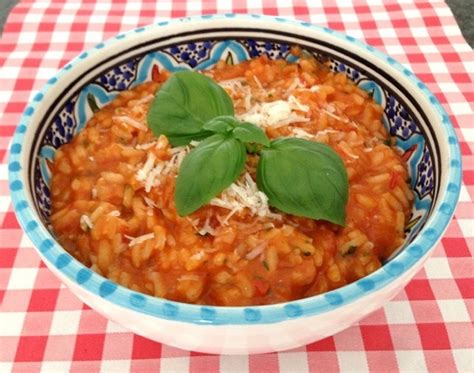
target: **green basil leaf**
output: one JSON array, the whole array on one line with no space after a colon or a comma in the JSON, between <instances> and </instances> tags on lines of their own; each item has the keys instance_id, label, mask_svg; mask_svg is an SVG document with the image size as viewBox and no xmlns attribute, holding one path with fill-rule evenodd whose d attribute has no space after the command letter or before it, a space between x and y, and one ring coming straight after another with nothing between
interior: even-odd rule
<instances>
[{"instance_id":1,"label":"green basil leaf","mask_svg":"<svg viewBox=\"0 0 474 373\"><path fill-rule=\"evenodd\" d=\"M204 124L203 129L209 131L211 131L217 133L227 133L231 131L235 126L236 122L238 122L238 120L232 116L220 116L210 120L210 121Z\"/></svg>"},{"instance_id":2,"label":"green basil leaf","mask_svg":"<svg viewBox=\"0 0 474 373\"><path fill-rule=\"evenodd\" d=\"M227 134L216 134L205 139L184 158L179 170L176 182L175 199L176 207L179 215L184 216L193 212L208 202L232 184L237 179L244 168L246 157L245 147L241 141L233 138Z\"/></svg>"},{"instance_id":3,"label":"green basil leaf","mask_svg":"<svg viewBox=\"0 0 474 373\"><path fill-rule=\"evenodd\" d=\"M251 143L260 144L266 146L270 146L270 142L264 130L257 126L251 123L247 122L240 122L233 131L233 136L238 139L246 143Z\"/></svg>"},{"instance_id":4,"label":"green basil leaf","mask_svg":"<svg viewBox=\"0 0 474 373\"><path fill-rule=\"evenodd\" d=\"M175 146L188 144L191 140L199 140L210 135L210 131L205 134L202 128L205 123L218 116L233 115L234 111L232 100L224 89L207 76L191 71L182 71L174 74L168 79L158 91L155 98L150 107L147 118L149 126L157 137L162 134L167 136L171 144Z\"/></svg>"},{"instance_id":5,"label":"green basil leaf","mask_svg":"<svg viewBox=\"0 0 474 373\"><path fill-rule=\"evenodd\" d=\"M203 127L202 129L218 133L227 133L232 131L233 137L247 143L263 144L261 145L269 146L270 142L263 129L249 122L242 122L231 116L221 116L215 118L208 122Z\"/></svg>"},{"instance_id":6,"label":"green basil leaf","mask_svg":"<svg viewBox=\"0 0 474 373\"><path fill-rule=\"evenodd\" d=\"M271 142L271 147L262 149L257 171L257 186L269 197L269 204L284 212L298 216L324 220L341 225L345 225L345 208L348 197L348 176L343 162L339 155L327 145L296 138L281 138Z\"/></svg>"}]
</instances>

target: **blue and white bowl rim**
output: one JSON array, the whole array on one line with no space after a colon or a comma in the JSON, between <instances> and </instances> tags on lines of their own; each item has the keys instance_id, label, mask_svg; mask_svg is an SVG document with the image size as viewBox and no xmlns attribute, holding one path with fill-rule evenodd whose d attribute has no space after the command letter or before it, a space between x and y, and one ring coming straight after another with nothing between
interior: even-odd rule
<instances>
[{"instance_id":1,"label":"blue and white bowl rim","mask_svg":"<svg viewBox=\"0 0 474 373\"><path fill-rule=\"evenodd\" d=\"M21 225L33 244L50 265L71 281L87 291L125 308L160 318L181 322L207 325L250 325L275 323L302 317L312 316L334 310L370 294L382 289L407 272L429 252L441 237L452 217L459 196L461 181L461 154L456 134L447 114L437 99L429 90L411 71L380 51L354 38L324 27L317 26L310 23L278 17L250 15L224 14L196 16L161 22L129 31L99 44L87 53L77 57L59 71L57 75L50 79L25 110L14 135L9 158L9 183L14 209ZM447 170L447 188L440 195L437 207L421 232L403 251L387 264L367 277L338 289L319 295L299 300L274 305L239 307L227 307L205 306L175 302L142 294L116 284L90 270L66 252L54 239L40 221L32 206L28 201L28 191L22 177L21 156L23 151L22 147L29 122L37 106L40 105L47 92L54 87L65 72L73 67L86 56L93 55L103 48L124 39L133 34L174 24L192 22L198 20L227 18L254 19L306 27L330 35L367 51L377 60L394 68L405 75L431 103L438 114L448 145L450 165Z\"/></svg>"}]
</instances>

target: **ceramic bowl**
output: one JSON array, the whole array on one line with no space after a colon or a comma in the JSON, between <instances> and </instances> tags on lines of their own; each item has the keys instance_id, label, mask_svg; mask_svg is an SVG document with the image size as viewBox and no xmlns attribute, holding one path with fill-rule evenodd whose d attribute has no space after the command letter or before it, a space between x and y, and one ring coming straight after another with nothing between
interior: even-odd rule
<instances>
[{"instance_id":1,"label":"ceramic bowl","mask_svg":"<svg viewBox=\"0 0 474 373\"><path fill-rule=\"evenodd\" d=\"M43 90L37 94L26 109L14 135L9 163L9 183L15 211L23 228L47 266L82 300L101 314L138 334L163 343L185 349L211 353L236 354L269 352L294 348L339 332L385 304L398 293L417 272L433 250L451 218L458 198L461 176L461 160L458 141L448 117L436 98L412 72L379 51L348 36L303 22L259 16L233 14L185 18L139 28L117 36L80 55L49 80ZM336 290L317 296L276 305L241 307L219 307L183 304L141 294L120 286L93 272L69 255L55 240L48 223L51 204L49 187L50 173L48 162L52 160L58 147L70 141L93 114L93 107L106 105L120 92L152 79L157 70L208 69L222 58L233 64L263 54L272 59L295 60L288 50L296 43L321 61L328 62L332 70L344 73L360 87L368 91L384 109L383 120L391 135L395 136L409 166L412 186L416 199L407 229L406 243L379 270L360 280Z\"/></svg>"}]
</instances>

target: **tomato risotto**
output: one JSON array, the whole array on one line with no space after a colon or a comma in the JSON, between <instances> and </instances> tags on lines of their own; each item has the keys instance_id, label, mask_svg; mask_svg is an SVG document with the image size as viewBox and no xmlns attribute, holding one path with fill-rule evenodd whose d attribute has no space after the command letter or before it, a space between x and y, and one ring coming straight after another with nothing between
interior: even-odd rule
<instances>
[{"instance_id":1,"label":"tomato risotto","mask_svg":"<svg viewBox=\"0 0 474 373\"><path fill-rule=\"evenodd\" d=\"M273 304L320 294L352 282L378 269L382 261L404 242L404 229L411 210L413 195L408 183L407 167L382 123L383 110L368 93L360 89L342 73L335 73L313 59L302 55L298 63L268 60L265 56L235 65L219 62L214 68L203 73L218 83L231 96L237 118L260 126L270 139L286 136L327 144L338 154L344 163L349 181L349 193L344 226L287 214L270 206L267 195L258 189L256 182L256 167L259 156L256 152L249 155L240 177L219 195L190 215L182 217L177 213L174 196L177 175L183 158L199 143L194 141L185 146L171 146L166 136L156 137L147 124L147 113L156 93L171 74L165 71L154 74L153 80L121 93L109 104L96 112L81 132L58 150L53 164L51 192L52 204L51 224L59 242L76 258L96 272L124 286L143 293L187 303L228 306ZM293 53L301 56L301 51L294 47Z\"/></svg>"}]
</instances>

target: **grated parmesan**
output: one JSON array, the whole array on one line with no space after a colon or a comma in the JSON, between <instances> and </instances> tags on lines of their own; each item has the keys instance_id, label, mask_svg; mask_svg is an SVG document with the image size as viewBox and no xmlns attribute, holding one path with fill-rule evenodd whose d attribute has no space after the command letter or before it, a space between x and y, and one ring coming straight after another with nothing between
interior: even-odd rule
<instances>
[{"instance_id":1,"label":"grated parmesan","mask_svg":"<svg viewBox=\"0 0 474 373\"><path fill-rule=\"evenodd\" d=\"M298 127L295 127L291 130L294 135L294 137L299 138L311 140L317 140L322 136L328 134L332 134L339 133L339 131L330 129L327 129L319 131L315 134L308 133L308 132L303 129Z\"/></svg>"},{"instance_id":2,"label":"grated parmesan","mask_svg":"<svg viewBox=\"0 0 474 373\"><path fill-rule=\"evenodd\" d=\"M303 84L299 78L300 77L295 77L293 81L288 88L287 91L291 92L292 91L296 89L306 89L305 85Z\"/></svg>"},{"instance_id":3,"label":"grated parmesan","mask_svg":"<svg viewBox=\"0 0 474 373\"><path fill-rule=\"evenodd\" d=\"M93 223L89 216L87 215L81 215L79 223L80 223L80 226L83 231L87 231L93 228Z\"/></svg>"},{"instance_id":4,"label":"grated parmesan","mask_svg":"<svg viewBox=\"0 0 474 373\"><path fill-rule=\"evenodd\" d=\"M288 102L290 106L291 109L296 110L302 111L304 112L308 112L310 108L306 105L300 103L296 97L292 95L291 94L288 98Z\"/></svg>"},{"instance_id":5,"label":"grated parmesan","mask_svg":"<svg viewBox=\"0 0 474 373\"><path fill-rule=\"evenodd\" d=\"M338 144L339 147L345 154L354 159L358 159L360 157L352 153L352 152L350 148L346 142L342 141Z\"/></svg>"},{"instance_id":6,"label":"grated parmesan","mask_svg":"<svg viewBox=\"0 0 474 373\"><path fill-rule=\"evenodd\" d=\"M295 127L296 128L292 128L292 132L296 138L308 139L312 139L317 136L310 133L309 133L301 128Z\"/></svg>"},{"instance_id":7,"label":"grated parmesan","mask_svg":"<svg viewBox=\"0 0 474 373\"><path fill-rule=\"evenodd\" d=\"M145 181L145 190L147 193L150 192L152 187L155 186L159 185L160 181L155 178L160 174L164 166L163 163L160 163L150 171Z\"/></svg>"},{"instance_id":8,"label":"grated parmesan","mask_svg":"<svg viewBox=\"0 0 474 373\"><path fill-rule=\"evenodd\" d=\"M307 106L303 105L298 102L299 108L295 105L295 97L292 102L280 100L269 102L255 104L250 110L243 114L237 115L238 119L245 121L248 121L262 127L270 126L276 128L298 122L308 122L310 119L298 114L294 113L293 110L301 110L301 108L309 110Z\"/></svg>"},{"instance_id":9,"label":"grated parmesan","mask_svg":"<svg viewBox=\"0 0 474 373\"><path fill-rule=\"evenodd\" d=\"M320 109L323 113L324 112L331 117L344 123L345 123L349 124L355 128L359 128L358 124L352 120L350 120L346 117L342 117L336 114L333 114L337 112L336 108L331 104L327 104L326 108Z\"/></svg>"},{"instance_id":10,"label":"grated parmesan","mask_svg":"<svg viewBox=\"0 0 474 373\"><path fill-rule=\"evenodd\" d=\"M246 111L251 108L251 97L252 99L251 88L247 85L242 84L247 82L245 78L235 78L218 82L220 86L228 91L232 95L238 95L243 97L243 103Z\"/></svg>"},{"instance_id":11,"label":"grated parmesan","mask_svg":"<svg viewBox=\"0 0 474 373\"><path fill-rule=\"evenodd\" d=\"M159 185L160 181L157 177L160 175L167 175L171 172L179 167L186 154L190 151L190 147L178 147L170 149L171 159L167 161L162 161L158 159L158 163L154 164L157 158L152 152L148 152L148 157L143 166L137 171L135 176L137 181L140 181L144 183L145 191L150 192L152 188Z\"/></svg>"},{"instance_id":12,"label":"grated parmesan","mask_svg":"<svg viewBox=\"0 0 474 373\"><path fill-rule=\"evenodd\" d=\"M144 199L145 203L150 207L152 208L156 208L158 207L154 201L150 198L145 196Z\"/></svg>"},{"instance_id":13,"label":"grated parmesan","mask_svg":"<svg viewBox=\"0 0 474 373\"><path fill-rule=\"evenodd\" d=\"M137 237L133 237L125 235L126 238L130 239L129 246L129 247L142 243L155 237L154 233L148 233L150 234L145 234Z\"/></svg>"},{"instance_id":14,"label":"grated parmesan","mask_svg":"<svg viewBox=\"0 0 474 373\"><path fill-rule=\"evenodd\" d=\"M257 85L260 90L263 90L264 89L263 86L260 81L257 77L257 76L254 75L252 76Z\"/></svg>"},{"instance_id":15,"label":"grated parmesan","mask_svg":"<svg viewBox=\"0 0 474 373\"><path fill-rule=\"evenodd\" d=\"M134 119L127 116L115 116L111 118L117 122L117 121L133 127L145 132L147 132L149 128L142 123Z\"/></svg>"},{"instance_id":16,"label":"grated parmesan","mask_svg":"<svg viewBox=\"0 0 474 373\"><path fill-rule=\"evenodd\" d=\"M266 217L279 220L283 217L280 214L272 213L269 208L267 196L263 192L259 191L255 182L252 178L249 173L245 173L243 177L224 191L219 198L214 198L210 201L210 205L221 207L230 210L229 214L226 217L220 224L224 225L227 223L231 216L246 209L248 209L252 215L256 215L260 217Z\"/></svg>"},{"instance_id":17,"label":"grated parmesan","mask_svg":"<svg viewBox=\"0 0 474 373\"><path fill-rule=\"evenodd\" d=\"M208 234L215 236L215 230L210 224L210 217L208 216L205 221L204 226L197 232L201 235L204 236Z\"/></svg>"},{"instance_id":18,"label":"grated parmesan","mask_svg":"<svg viewBox=\"0 0 474 373\"><path fill-rule=\"evenodd\" d=\"M265 241L264 243L263 243L259 245L249 252L247 254L245 257L245 259L249 260L253 260L254 259L262 254L267 244Z\"/></svg>"},{"instance_id":19,"label":"grated parmesan","mask_svg":"<svg viewBox=\"0 0 474 373\"><path fill-rule=\"evenodd\" d=\"M186 155L190 150L190 146L185 146L187 147L182 147L172 148L171 150L172 158L167 162L166 163L163 168L163 175L167 175L172 171L179 168L183 160Z\"/></svg>"},{"instance_id":20,"label":"grated parmesan","mask_svg":"<svg viewBox=\"0 0 474 373\"><path fill-rule=\"evenodd\" d=\"M198 252L189 257L189 259L195 261L199 261L203 259L204 257L204 253L202 250Z\"/></svg>"},{"instance_id":21,"label":"grated parmesan","mask_svg":"<svg viewBox=\"0 0 474 373\"><path fill-rule=\"evenodd\" d=\"M136 179L139 181L145 181L147 178L150 172L153 168L156 157L154 153L150 152L149 151L147 159L143 167L137 171L136 175Z\"/></svg>"},{"instance_id":22,"label":"grated parmesan","mask_svg":"<svg viewBox=\"0 0 474 373\"><path fill-rule=\"evenodd\" d=\"M136 105L146 104L147 103L151 102L154 98L155 96L151 94L148 95L136 101Z\"/></svg>"},{"instance_id":23,"label":"grated parmesan","mask_svg":"<svg viewBox=\"0 0 474 373\"><path fill-rule=\"evenodd\" d=\"M145 150L149 149L154 146L157 145L156 141L154 141L152 142L143 144L139 144L134 148L141 150Z\"/></svg>"}]
</instances>

